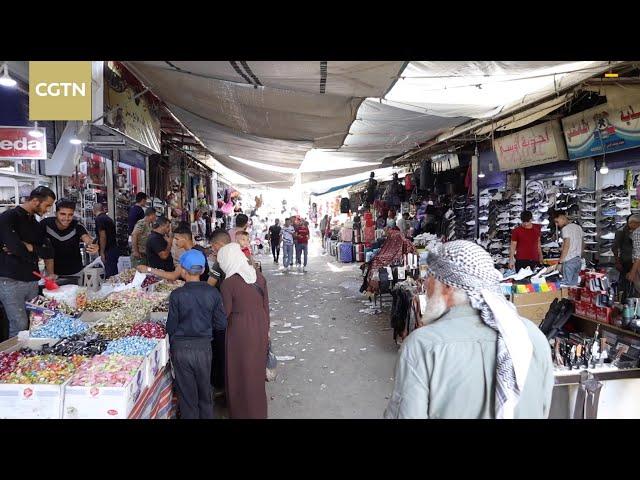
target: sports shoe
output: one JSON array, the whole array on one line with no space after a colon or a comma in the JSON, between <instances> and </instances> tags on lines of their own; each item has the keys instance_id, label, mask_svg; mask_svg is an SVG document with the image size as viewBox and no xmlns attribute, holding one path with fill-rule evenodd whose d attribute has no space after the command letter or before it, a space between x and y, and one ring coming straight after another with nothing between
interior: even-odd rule
<instances>
[{"instance_id":1,"label":"sports shoe","mask_svg":"<svg viewBox=\"0 0 640 480\"><path fill-rule=\"evenodd\" d=\"M602 216L607 217L615 216L617 215L617 211L616 210L608 209L609 210L604 210L601 212Z\"/></svg>"},{"instance_id":2,"label":"sports shoe","mask_svg":"<svg viewBox=\"0 0 640 480\"><path fill-rule=\"evenodd\" d=\"M597 212L598 209L594 207L586 205L581 210L584 212ZM604 212L603 213L604 215Z\"/></svg>"},{"instance_id":3,"label":"sports shoe","mask_svg":"<svg viewBox=\"0 0 640 480\"><path fill-rule=\"evenodd\" d=\"M479 219L477 220L482 221L488 221L489 217L486 215L484 215L477 218Z\"/></svg>"},{"instance_id":4,"label":"sports shoe","mask_svg":"<svg viewBox=\"0 0 640 480\"><path fill-rule=\"evenodd\" d=\"M550 223L548 219L545 219L541 221L540 220L540 224L545 226L550 224L548 223Z\"/></svg>"},{"instance_id":5,"label":"sports shoe","mask_svg":"<svg viewBox=\"0 0 640 480\"><path fill-rule=\"evenodd\" d=\"M481 226L479 230L479 234L487 233L489 231L489 227L487 226Z\"/></svg>"},{"instance_id":6,"label":"sports shoe","mask_svg":"<svg viewBox=\"0 0 640 480\"><path fill-rule=\"evenodd\" d=\"M466 224L467 225L472 226L476 224L475 220L469 220L471 221L467 221Z\"/></svg>"},{"instance_id":7,"label":"sports shoe","mask_svg":"<svg viewBox=\"0 0 640 480\"><path fill-rule=\"evenodd\" d=\"M600 256L605 257L612 257L616 255L611 251L613 250L609 250L605 252L600 254Z\"/></svg>"},{"instance_id":8,"label":"sports shoe","mask_svg":"<svg viewBox=\"0 0 640 480\"><path fill-rule=\"evenodd\" d=\"M595 220L596 218L595 216L589 215L584 215L579 218L584 221L585 220Z\"/></svg>"},{"instance_id":9,"label":"sports shoe","mask_svg":"<svg viewBox=\"0 0 640 480\"><path fill-rule=\"evenodd\" d=\"M592 240L588 240L584 242L587 245L596 245L599 243L596 241Z\"/></svg>"},{"instance_id":10,"label":"sports shoe","mask_svg":"<svg viewBox=\"0 0 640 480\"><path fill-rule=\"evenodd\" d=\"M610 232L601 236L600 238L604 240L611 240L615 239L615 233L611 232Z\"/></svg>"},{"instance_id":11,"label":"sports shoe","mask_svg":"<svg viewBox=\"0 0 640 480\"><path fill-rule=\"evenodd\" d=\"M597 228L597 225L594 223L590 222L586 222L582 224L583 229L584 228Z\"/></svg>"},{"instance_id":12,"label":"sports shoe","mask_svg":"<svg viewBox=\"0 0 640 480\"><path fill-rule=\"evenodd\" d=\"M559 248L559 244L557 242L553 241L554 242L549 242L543 245L542 244L542 248Z\"/></svg>"},{"instance_id":13,"label":"sports shoe","mask_svg":"<svg viewBox=\"0 0 640 480\"><path fill-rule=\"evenodd\" d=\"M597 254L598 252L597 250L585 249L584 252L587 253L593 254Z\"/></svg>"},{"instance_id":14,"label":"sports shoe","mask_svg":"<svg viewBox=\"0 0 640 480\"><path fill-rule=\"evenodd\" d=\"M620 209L626 209L630 208L631 202L627 199L616 203L615 202L615 206Z\"/></svg>"},{"instance_id":15,"label":"sports shoe","mask_svg":"<svg viewBox=\"0 0 640 480\"><path fill-rule=\"evenodd\" d=\"M615 214L618 216L627 216L631 215L631 213L630 209L626 208L628 209L620 210Z\"/></svg>"},{"instance_id":16,"label":"sports shoe","mask_svg":"<svg viewBox=\"0 0 640 480\"><path fill-rule=\"evenodd\" d=\"M522 195L518 193L516 193L511 195L511 199L522 199Z\"/></svg>"},{"instance_id":17,"label":"sports shoe","mask_svg":"<svg viewBox=\"0 0 640 480\"><path fill-rule=\"evenodd\" d=\"M582 203L586 203L593 204L597 203L595 199L581 198L580 201Z\"/></svg>"},{"instance_id":18,"label":"sports shoe","mask_svg":"<svg viewBox=\"0 0 640 480\"><path fill-rule=\"evenodd\" d=\"M307 268L305 267L304 266L302 271L305 273L307 273Z\"/></svg>"},{"instance_id":19,"label":"sports shoe","mask_svg":"<svg viewBox=\"0 0 640 480\"><path fill-rule=\"evenodd\" d=\"M595 232L585 232L584 235L584 237L596 237L597 235L597 233Z\"/></svg>"}]
</instances>

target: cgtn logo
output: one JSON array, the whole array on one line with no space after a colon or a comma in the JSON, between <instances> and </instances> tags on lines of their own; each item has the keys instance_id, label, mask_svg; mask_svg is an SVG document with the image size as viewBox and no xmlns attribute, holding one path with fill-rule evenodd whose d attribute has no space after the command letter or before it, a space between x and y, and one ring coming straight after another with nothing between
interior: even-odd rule
<instances>
[{"instance_id":1,"label":"cgtn logo","mask_svg":"<svg viewBox=\"0 0 640 480\"><path fill-rule=\"evenodd\" d=\"M46 128L18 127L0 127L0 159L6 160L29 159L46 159L47 155L46 132Z\"/></svg>"},{"instance_id":2,"label":"cgtn logo","mask_svg":"<svg viewBox=\"0 0 640 480\"><path fill-rule=\"evenodd\" d=\"M65 82L53 82L49 83L45 82L36 83L35 90L37 96L50 96L55 97L59 96L70 97L82 96L83 97L87 96L87 83Z\"/></svg>"}]
</instances>

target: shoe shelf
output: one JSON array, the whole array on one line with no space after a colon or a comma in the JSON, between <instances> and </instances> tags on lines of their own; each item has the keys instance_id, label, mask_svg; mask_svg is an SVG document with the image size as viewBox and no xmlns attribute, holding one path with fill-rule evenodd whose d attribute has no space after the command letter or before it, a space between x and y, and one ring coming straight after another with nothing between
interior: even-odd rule
<instances>
[{"instance_id":1,"label":"shoe shelf","mask_svg":"<svg viewBox=\"0 0 640 480\"><path fill-rule=\"evenodd\" d=\"M640 334L630 330L619 327L618 326L603 322L589 318L574 313L572 316L579 319L596 325L600 325L606 329L615 331L620 332L633 337L640 338Z\"/></svg>"}]
</instances>

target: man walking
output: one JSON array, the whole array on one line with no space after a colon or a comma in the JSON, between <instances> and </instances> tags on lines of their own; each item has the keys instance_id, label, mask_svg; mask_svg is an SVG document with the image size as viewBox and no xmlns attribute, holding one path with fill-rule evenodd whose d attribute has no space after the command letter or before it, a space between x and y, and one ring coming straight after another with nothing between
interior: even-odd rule
<instances>
[{"instance_id":1,"label":"man walking","mask_svg":"<svg viewBox=\"0 0 640 480\"><path fill-rule=\"evenodd\" d=\"M299 271L307 271L306 269L308 257L308 243L310 234L309 227L308 229L309 224L307 221L303 221L297 230L296 235L296 263ZM302 266L301 257L303 252L304 254L304 262Z\"/></svg>"},{"instance_id":2,"label":"man walking","mask_svg":"<svg viewBox=\"0 0 640 480\"><path fill-rule=\"evenodd\" d=\"M293 226L291 224L291 219L287 218L285 221L285 226L282 230L283 259L283 263L284 269L288 271L290 267L293 263L293 252L295 231Z\"/></svg>"},{"instance_id":3,"label":"man walking","mask_svg":"<svg viewBox=\"0 0 640 480\"><path fill-rule=\"evenodd\" d=\"M556 212L554 215L554 221L557 227L562 229L562 237L563 241L561 255L557 266L562 268L563 284L566 286L577 286L579 283L579 275L582 263L583 231L579 225L570 222L565 212Z\"/></svg>"},{"instance_id":4,"label":"man walking","mask_svg":"<svg viewBox=\"0 0 640 480\"><path fill-rule=\"evenodd\" d=\"M0 215L0 301L3 305L9 322L9 337L15 337L20 331L28 329L29 325L25 302L31 300L38 295L38 279L31 273L38 270L38 258L49 259L53 258L53 252L42 225L36 220L35 215L44 216L52 205L56 197L52 190L43 186L39 186L31 192L23 204L12 209L6 211Z\"/></svg>"},{"instance_id":5,"label":"man walking","mask_svg":"<svg viewBox=\"0 0 640 480\"><path fill-rule=\"evenodd\" d=\"M147 201L147 197L146 193L142 192L138 192L136 195L135 204L130 208L128 216L128 234L132 235L137 222L145 217L145 209Z\"/></svg>"},{"instance_id":6,"label":"man walking","mask_svg":"<svg viewBox=\"0 0 640 480\"><path fill-rule=\"evenodd\" d=\"M534 323L519 316L514 306L505 299L500 288L501 274L495 269L491 255L480 246L468 241L461 240L444 243L438 251L429 255L426 285L428 309L421 319L426 325L413 331L403 342L396 367L394 390L384 416L389 419L420 418L449 419L514 419L525 418L546 419L549 413L554 382L553 366L548 341Z\"/></svg>"},{"instance_id":7,"label":"man walking","mask_svg":"<svg viewBox=\"0 0 640 480\"><path fill-rule=\"evenodd\" d=\"M277 264L279 260L280 250L281 237L282 229L279 224L279 219L276 219L274 225L269 227L269 240L274 261Z\"/></svg>"}]
</instances>

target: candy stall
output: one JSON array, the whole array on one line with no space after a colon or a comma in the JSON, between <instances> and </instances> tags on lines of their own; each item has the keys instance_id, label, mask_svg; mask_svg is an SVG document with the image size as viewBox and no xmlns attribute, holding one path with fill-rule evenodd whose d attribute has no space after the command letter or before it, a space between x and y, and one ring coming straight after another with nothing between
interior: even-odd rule
<instances>
[{"instance_id":1,"label":"candy stall","mask_svg":"<svg viewBox=\"0 0 640 480\"><path fill-rule=\"evenodd\" d=\"M88 289L79 287L54 294L46 291L26 304L31 318L30 329L0 344L0 418L63 418L77 419L174 418L177 411L169 362L169 341L165 330L169 293L183 283L178 281L170 283L128 270L98 288Z\"/></svg>"}]
</instances>

